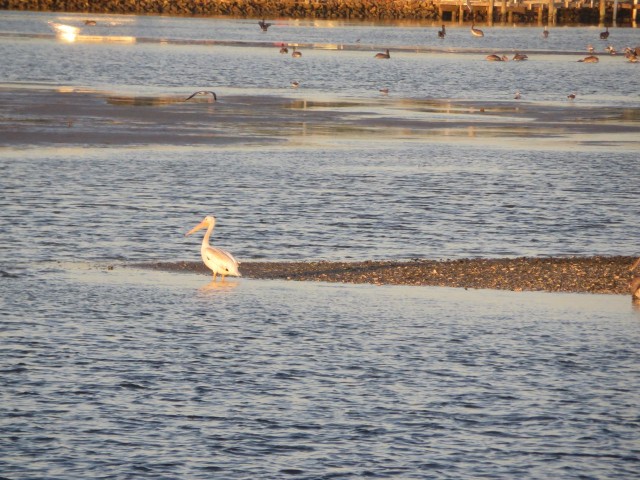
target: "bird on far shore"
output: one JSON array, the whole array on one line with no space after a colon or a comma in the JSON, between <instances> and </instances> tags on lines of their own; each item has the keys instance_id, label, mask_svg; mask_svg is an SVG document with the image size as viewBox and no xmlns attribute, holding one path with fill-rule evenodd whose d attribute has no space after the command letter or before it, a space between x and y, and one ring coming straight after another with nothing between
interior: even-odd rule
<instances>
[{"instance_id":1,"label":"bird on far shore","mask_svg":"<svg viewBox=\"0 0 640 480\"><path fill-rule=\"evenodd\" d=\"M378 90L380 91L379 92L383 95L388 95L389 91L389 89L387 88L382 88Z\"/></svg>"},{"instance_id":2,"label":"bird on far shore","mask_svg":"<svg viewBox=\"0 0 640 480\"><path fill-rule=\"evenodd\" d=\"M508 57L507 57L504 55L500 56L496 54L492 54L488 55L484 58L488 61L508 61Z\"/></svg>"},{"instance_id":3,"label":"bird on far shore","mask_svg":"<svg viewBox=\"0 0 640 480\"><path fill-rule=\"evenodd\" d=\"M634 276L629 284L631 294L634 299L640 300L640 276ZM640 264L640 256L629 269L632 273Z\"/></svg>"},{"instance_id":4,"label":"bird on far shore","mask_svg":"<svg viewBox=\"0 0 640 480\"><path fill-rule=\"evenodd\" d=\"M390 58L390 54L389 49L386 49L385 53L377 53L374 57L374 58L381 59L388 59Z\"/></svg>"},{"instance_id":5,"label":"bird on far shore","mask_svg":"<svg viewBox=\"0 0 640 480\"><path fill-rule=\"evenodd\" d=\"M302 55L302 53L296 50L296 48L294 45L292 55L290 55L294 58L300 58Z\"/></svg>"},{"instance_id":6,"label":"bird on far shore","mask_svg":"<svg viewBox=\"0 0 640 480\"><path fill-rule=\"evenodd\" d=\"M521 99L521 94L519 90L515 92L514 99L518 100Z\"/></svg>"},{"instance_id":7,"label":"bird on far shore","mask_svg":"<svg viewBox=\"0 0 640 480\"><path fill-rule=\"evenodd\" d=\"M442 29L438 31L438 37L442 39L444 39L446 35L446 31L444 23L442 26Z\"/></svg>"},{"instance_id":8,"label":"bird on far shore","mask_svg":"<svg viewBox=\"0 0 640 480\"><path fill-rule=\"evenodd\" d=\"M201 246L201 256L205 265L212 271L214 282L219 273L221 276L221 282L224 281L224 277L228 275L240 277L241 275L238 269L239 262L234 258L232 254L222 249L209 245L209 238L214 228L216 221L214 216L206 216L201 222L184 235L188 236L201 229L207 227Z\"/></svg>"},{"instance_id":9,"label":"bird on far shore","mask_svg":"<svg viewBox=\"0 0 640 480\"><path fill-rule=\"evenodd\" d=\"M542 34L543 38L548 38L549 34L548 28L549 27L545 26L543 31Z\"/></svg>"},{"instance_id":10,"label":"bird on far shore","mask_svg":"<svg viewBox=\"0 0 640 480\"><path fill-rule=\"evenodd\" d=\"M528 57L526 54L516 53L513 58L514 61L524 61L528 59Z\"/></svg>"},{"instance_id":11,"label":"bird on far shore","mask_svg":"<svg viewBox=\"0 0 640 480\"><path fill-rule=\"evenodd\" d=\"M608 39L610 34L609 35L608 26L605 26L605 31L600 33L599 38L603 40L604 40Z\"/></svg>"},{"instance_id":12,"label":"bird on far shore","mask_svg":"<svg viewBox=\"0 0 640 480\"><path fill-rule=\"evenodd\" d=\"M204 91L198 91L194 93L185 99L184 102L185 102L195 97L200 96L205 96L210 95L212 96L208 98L210 103L217 101L217 96L215 92L211 91L206 91L202 90Z\"/></svg>"},{"instance_id":13,"label":"bird on far shore","mask_svg":"<svg viewBox=\"0 0 640 480\"><path fill-rule=\"evenodd\" d=\"M288 53L288 49L283 43L279 51L280 54L286 54Z\"/></svg>"},{"instance_id":14,"label":"bird on far shore","mask_svg":"<svg viewBox=\"0 0 640 480\"><path fill-rule=\"evenodd\" d=\"M265 21L264 17L258 24L260 27L262 31L266 32L268 29L272 24L270 23L265 22Z\"/></svg>"},{"instance_id":15,"label":"bird on far shore","mask_svg":"<svg viewBox=\"0 0 640 480\"><path fill-rule=\"evenodd\" d=\"M570 100L575 100L576 96L576 94L574 93L570 93L572 94L567 95L567 98Z\"/></svg>"},{"instance_id":16,"label":"bird on far shore","mask_svg":"<svg viewBox=\"0 0 640 480\"><path fill-rule=\"evenodd\" d=\"M484 32L480 29L475 28L475 24L473 22L470 30L472 35L476 37L484 37Z\"/></svg>"},{"instance_id":17,"label":"bird on far shore","mask_svg":"<svg viewBox=\"0 0 640 480\"><path fill-rule=\"evenodd\" d=\"M578 61L578 62L591 63L597 63L599 62L599 58L598 57L594 55L591 55L579 60Z\"/></svg>"},{"instance_id":18,"label":"bird on far shore","mask_svg":"<svg viewBox=\"0 0 640 480\"><path fill-rule=\"evenodd\" d=\"M298 88L300 84L298 81L292 81L291 83L291 87L294 88Z\"/></svg>"}]
</instances>

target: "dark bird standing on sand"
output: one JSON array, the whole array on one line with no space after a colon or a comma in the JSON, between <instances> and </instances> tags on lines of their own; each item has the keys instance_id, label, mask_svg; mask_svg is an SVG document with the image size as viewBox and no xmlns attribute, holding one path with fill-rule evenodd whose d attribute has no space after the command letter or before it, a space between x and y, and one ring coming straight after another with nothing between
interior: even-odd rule
<instances>
[{"instance_id":1,"label":"dark bird standing on sand","mask_svg":"<svg viewBox=\"0 0 640 480\"><path fill-rule=\"evenodd\" d=\"M543 38L548 38L549 34L549 32L547 26L545 26L543 31L542 34Z\"/></svg>"},{"instance_id":2,"label":"dark bird standing on sand","mask_svg":"<svg viewBox=\"0 0 640 480\"><path fill-rule=\"evenodd\" d=\"M475 28L475 24L473 22L470 30L472 35L476 37L484 37L484 34L482 30Z\"/></svg>"},{"instance_id":3,"label":"dark bird standing on sand","mask_svg":"<svg viewBox=\"0 0 640 480\"><path fill-rule=\"evenodd\" d=\"M604 40L608 39L609 35L608 26L606 26L605 29L605 31L600 33L600 39Z\"/></svg>"},{"instance_id":4,"label":"dark bird standing on sand","mask_svg":"<svg viewBox=\"0 0 640 480\"><path fill-rule=\"evenodd\" d=\"M442 39L444 39L446 35L446 31L444 23L442 26L442 29L438 31L438 37Z\"/></svg>"},{"instance_id":5,"label":"dark bird standing on sand","mask_svg":"<svg viewBox=\"0 0 640 480\"><path fill-rule=\"evenodd\" d=\"M217 101L217 95L212 91L197 91L184 100L185 102L197 96L202 96L209 95L213 96L209 99L210 103L212 100L213 102Z\"/></svg>"}]
</instances>

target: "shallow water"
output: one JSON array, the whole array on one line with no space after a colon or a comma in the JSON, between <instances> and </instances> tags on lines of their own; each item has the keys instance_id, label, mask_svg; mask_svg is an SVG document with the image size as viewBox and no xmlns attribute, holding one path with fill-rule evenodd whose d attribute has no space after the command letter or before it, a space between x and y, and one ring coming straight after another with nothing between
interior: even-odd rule
<instances>
[{"instance_id":1,"label":"shallow water","mask_svg":"<svg viewBox=\"0 0 640 480\"><path fill-rule=\"evenodd\" d=\"M75 265L47 265L42 271L18 279L2 280L2 293L9 293L2 308L1 471L9 478L212 478L498 478L634 478L639 463L637 394L639 385L640 313L614 296L516 293L435 288L349 286L309 283L245 280L210 286L206 277Z\"/></svg>"},{"instance_id":2,"label":"shallow water","mask_svg":"<svg viewBox=\"0 0 640 480\"><path fill-rule=\"evenodd\" d=\"M378 94L379 88L388 88L393 95L409 98L449 98L495 100L511 99L517 89L530 101L566 102L566 95L577 91L580 102L594 104L638 105L640 98L637 90L638 64L627 63L622 55L611 57L604 50L609 44L620 51L640 44L638 29L614 28L608 41L600 40L598 27L554 28L548 39L544 39L538 27L485 27L485 38L472 38L468 26L451 25L445 41L437 38L437 26L386 26L354 22L330 22L280 21L264 34L254 21L123 16L96 16L97 27L83 26L84 15L43 13L3 12L0 27L0 54L5 60L0 77L0 83L33 83L45 85L68 85L120 91L165 93L214 88L220 93L242 93L277 94L290 91L289 84L294 80L300 81L307 96L365 97ZM77 42L56 41L48 21L82 27ZM486 53L505 54L511 58L516 51L530 54L530 60L525 62L488 62L484 60ZM282 43L299 46L305 52L300 60L277 53ZM576 61L587 55L587 45L592 45L601 56L600 65L582 64ZM392 61L374 61L372 54L385 48L392 48Z\"/></svg>"},{"instance_id":3,"label":"shallow water","mask_svg":"<svg viewBox=\"0 0 640 480\"><path fill-rule=\"evenodd\" d=\"M493 135L472 126L466 135L417 134L397 127L392 135L338 125L321 134L300 120L298 136L228 145L95 145L78 139L66 144L14 144L10 132L0 142L0 476L8 478L522 478L634 478L640 466L640 370L640 311L624 296L542 294L424 288L359 286L243 279L212 285L208 276L141 271L121 266L136 261L198 260L200 239L183 235L207 213L219 216L214 241L243 260L387 259L586 255L637 255L637 187L640 176L636 140L624 133L517 135L502 126ZM136 43L99 41L57 42L45 22L81 23L85 16L4 12L0 14L0 84L29 92L31 88L104 91L110 96L179 95L214 85L222 103L230 93L249 99L256 95L325 100L328 113L345 99L379 98L379 87L392 84L391 102L377 102L374 114L407 120L437 117L455 126L460 114L431 109L431 99L510 101L516 87L542 104L598 107L611 125L637 124L636 66L608 57L595 67L576 63L567 49L578 49L597 29L554 29L552 34L578 40L524 63L489 64L479 52L467 52L466 28L449 33L454 52L412 53L405 46L439 47L420 27L288 22L262 36L254 22L156 17L113 17L114 26L96 28L94 35L135 36ZM488 49L525 45L540 50L539 29L496 28L486 38ZM370 50L311 48L299 63L259 44L272 37L307 43L343 44ZM378 44L396 46L391 63L375 63L371 57ZM25 119L20 106L2 111L2 127ZM612 37L633 43L637 30L616 28ZM222 45L196 43L213 31ZM579 88L576 104L566 103L568 89ZM256 127L238 123L238 135L247 135ZM288 85L294 76L304 82L295 92ZM34 137L49 126L34 120Z\"/></svg>"}]
</instances>

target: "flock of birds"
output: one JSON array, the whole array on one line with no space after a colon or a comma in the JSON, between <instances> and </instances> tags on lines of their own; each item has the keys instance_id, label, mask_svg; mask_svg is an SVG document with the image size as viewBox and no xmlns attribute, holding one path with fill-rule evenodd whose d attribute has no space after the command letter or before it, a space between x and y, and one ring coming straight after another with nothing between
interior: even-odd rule
<instances>
[{"instance_id":1,"label":"flock of birds","mask_svg":"<svg viewBox=\"0 0 640 480\"><path fill-rule=\"evenodd\" d=\"M625 48L624 54L628 61L632 63L637 63L640 55L640 46L633 48L629 47ZM586 47L591 54L577 61L583 63L599 63L599 58L594 53L594 49L591 44ZM485 57L486 61L499 62L509 61L509 58L505 55L490 54ZM475 37L484 37L484 31L478 28L472 23L470 30L471 35ZM374 58L379 59L391 59L389 48L383 52L375 53ZM528 59L527 54L515 53L511 60L514 61L524 61ZM272 24L263 19L257 23L264 33ZM447 32L444 23L437 33L439 39L445 39ZM606 25L605 30L598 35L601 40L608 40L610 33ZM303 54L293 46L292 58L300 58ZM281 55L289 52L287 45L281 43L280 50ZM609 45L606 49L609 54L613 55L617 55L615 48ZM543 38L548 38L550 33L546 25L542 33ZM293 88L298 88L300 84L297 80L290 83ZM570 100L576 99L576 93L571 93L566 97ZM518 90L515 95L515 99L521 99L521 94ZM388 94L389 89L380 89L381 94Z\"/></svg>"}]
</instances>

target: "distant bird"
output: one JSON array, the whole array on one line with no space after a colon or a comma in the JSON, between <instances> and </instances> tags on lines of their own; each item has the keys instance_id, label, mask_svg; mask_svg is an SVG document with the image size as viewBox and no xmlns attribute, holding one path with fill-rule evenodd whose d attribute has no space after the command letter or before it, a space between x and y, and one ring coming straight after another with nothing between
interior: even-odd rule
<instances>
[{"instance_id":1,"label":"distant bird","mask_svg":"<svg viewBox=\"0 0 640 480\"><path fill-rule=\"evenodd\" d=\"M578 61L578 62L591 63L597 63L599 62L599 58L597 56L591 55L579 60Z\"/></svg>"},{"instance_id":2,"label":"distant bird","mask_svg":"<svg viewBox=\"0 0 640 480\"><path fill-rule=\"evenodd\" d=\"M521 95L520 91L516 91L515 94L514 99L518 100L521 99Z\"/></svg>"},{"instance_id":3,"label":"distant bird","mask_svg":"<svg viewBox=\"0 0 640 480\"><path fill-rule=\"evenodd\" d=\"M389 49L386 49L385 53L377 53L374 57L374 58L381 59L388 59L390 58L390 54Z\"/></svg>"},{"instance_id":4,"label":"distant bird","mask_svg":"<svg viewBox=\"0 0 640 480\"><path fill-rule=\"evenodd\" d=\"M287 54L289 50L288 49L285 45L282 45L279 51L280 54Z\"/></svg>"},{"instance_id":5,"label":"distant bird","mask_svg":"<svg viewBox=\"0 0 640 480\"><path fill-rule=\"evenodd\" d=\"M197 91L185 99L184 102L185 102L197 96L202 96L211 95L210 99L209 97L209 102L213 102L217 101L217 95L212 91Z\"/></svg>"},{"instance_id":6,"label":"distant bird","mask_svg":"<svg viewBox=\"0 0 640 480\"><path fill-rule=\"evenodd\" d=\"M570 100L575 100L576 96L576 94L574 93L570 93L572 94L567 95L567 98Z\"/></svg>"},{"instance_id":7,"label":"distant bird","mask_svg":"<svg viewBox=\"0 0 640 480\"><path fill-rule=\"evenodd\" d=\"M516 53L513 58L512 60L517 61L524 61L528 59L528 57L526 54Z\"/></svg>"},{"instance_id":8,"label":"distant bird","mask_svg":"<svg viewBox=\"0 0 640 480\"><path fill-rule=\"evenodd\" d=\"M482 30L475 28L475 24L473 22L470 30L472 35L476 37L484 37L484 34Z\"/></svg>"},{"instance_id":9,"label":"distant bird","mask_svg":"<svg viewBox=\"0 0 640 480\"><path fill-rule=\"evenodd\" d=\"M302 55L302 53L296 50L296 49L295 45L293 48L292 57L295 58L300 58Z\"/></svg>"},{"instance_id":10,"label":"distant bird","mask_svg":"<svg viewBox=\"0 0 640 480\"><path fill-rule=\"evenodd\" d=\"M97 21L88 19L84 21L84 24L88 26L93 26L97 25Z\"/></svg>"},{"instance_id":11,"label":"distant bird","mask_svg":"<svg viewBox=\"0 0 640 480\"><path fill-rule=\"evenodd\" d=\"M605 31L600 33L600 36L599 34L600 39L604 40L608 39L610 34L609 35L608 26L605 26Z\"/></svg>"},{"instance_id":12,"label":"distant bird","mask_svg":"<svg viewBox=\"0 0 640 480\"><path fill-rule=\"evenodd\" d=\"M504 56L506 55L500 56L495 54L492 54L488 55L484 58L488 61L508 61L508 57Z\"/></svg>"},{"instance_id":13,"label":"distant bird","mask_svg":"<svg viewBox=\"0 0 640 480\"><path fill-rule=\"evenodd\" d=\"M636 299L640 299L640 276L634 276L629 284L631 295L632 293L632 298ZM638 258L630 268L630 271L633 272L640 264L640 258Z\"/></svg>"},{"instance_id":14,"label":"distant bird","mask_svg":"<svg viewBox=\"0 0 640 480\"><path fill-rule=\"evenodd\" d=\"M209 245L209 239L216 222L215 217L211 216L206 216L202 222L185 234L187 236L192 234L197 231L206 227L207 229L201 245L201 256L205 265L212 270L214 282L218 273L221 275L221 281L224 281L224 277L228 275L240 277L241 275L238 269L239 262L228 252L222 249L214 247Z\"/></svg>"},{"instance_id":15,"label":"distant bird","mask_svg":"<svg viewBox=\"0 0 640 480\"><path fill-rule=\"evenodd\" d=\"M265 22L265 19L262 19L258 24L260 27L262 31L266 32L268 29L272 24L270 23Z\"/></svg>"},{"instance_id":16,"label":"distant bird","mask_svg":"<svg viewBox=\"0 0 640 480\"><path fill-rule=\"evenodd\" d=\"M442 39L444 39L446 35L446 31L444 23L442 26L442 29L438 31L438 37Z\"/></svg>"},{"instance_id":17,"label":"distant bird","mask_svg":"<svg viewBox=\"0 0 640 480\"><path fill-rule=\"evenodd\" d=\"M543 31L542 34L543 38L548 38L549 34L549 32L547 26L545 26Z\"/></svg>"},{"instance_id":18,"label":"distant bird","mask_svg":"<svg viewBox=\"0 0 640 480\"><path fill-rule=\"evenodd\" d=\"M625 51L625 57L629 62L633 63L637 63L638 61L638 52L640 52L640 47L636 47L635 49L631 49L630 47L626 47L624 53Z\"/></svg>"},{"instance_id":19,"label":"distant bird","mask_svg":"<svg viewBox=\"0 0 640 480\"><path fill-rule=\"evenodd\" d=\"M594 51L594 47L590 44L588 44L587 47L588 52L592 54L593 54L595 50Z\"/></svg>"},{"instance_id":20,"label":"distant bird","mask_svg":"<svg viewBox=\"0 0 640 480\"><path fill-rule=\"evenodd\" d=\"M294 88L298 88L300 84L298 81L292 81L291 83L291 87Z\"/></svg>"},{"instance_id":21,"label":"distant bird","mask_svg":"<svg viewBox=\"0 0 640 480\"><path fill-rule=\"evenodd\" d=\"M379 92L384 95L388 95L389 91L389 89L387 88L381 88L383 89L379 89Z\"/></svg>"},{"instance_id":22,"label":"distant bird","mask_svg":"<svg viewBox=\"0 0 640 480\"><path fill-rule=\"evenodd\" d=\"M608 46L604 49L609 52L610 55L617 55L617 50L616 52L615 48L611 45Z\"/></svg>"}]
</instances>

